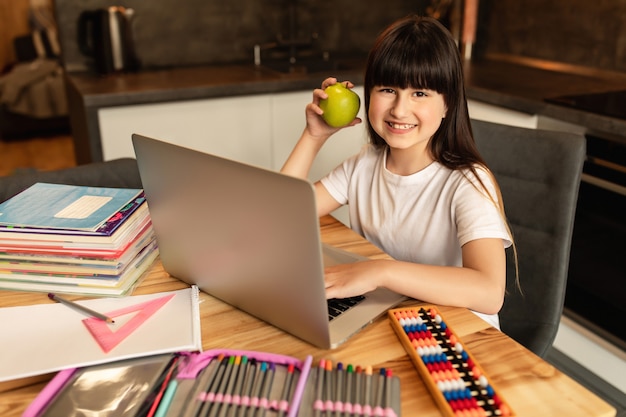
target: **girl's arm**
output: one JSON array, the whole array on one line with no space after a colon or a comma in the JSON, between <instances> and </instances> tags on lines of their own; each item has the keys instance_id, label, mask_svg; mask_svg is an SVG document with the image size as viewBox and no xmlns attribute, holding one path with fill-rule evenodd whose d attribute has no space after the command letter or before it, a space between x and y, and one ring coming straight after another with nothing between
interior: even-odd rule
<instances>
[{"instance_id":1,"label":"girl's arm","mask_svg":"<svg viewBox=\"0 0 626 417\"><path fill-rule=\"evenodd\" d=\"M436 266L391 260L373 260L326 268L326 290L327 298L343 298L366 293L378 287L385 287L391 290L428 303L464 307L486 314L496 314L503 304L506 282L506 259L502 239L479 239L466 243L462 249L463 267Z\"/></svg>"},{"instance_id":2,"label":"girl's arm","mask_svg":"<svg viewBox=\"0 0 626 417\"><path fill-rule=\"evenodd\" d=\"M321 116L323 112L319 106L320 100L328 97L324 89L330 85L337 83L337 78L329 77L322 84L321 89L315 89L313 93L313 101L306 106L306 125L300 138L279 172L306 180L315 158L326 141L330 136L342 128L334 128L325 123ZM322 216L329 213L341 205L334 199L319 182L315 184L318 211L318 215ZM361 118L357 118L348 126L352 126L361 123ZM353 83L346 82L347 86L353 88Z\"/></svg>"}]
</instances>

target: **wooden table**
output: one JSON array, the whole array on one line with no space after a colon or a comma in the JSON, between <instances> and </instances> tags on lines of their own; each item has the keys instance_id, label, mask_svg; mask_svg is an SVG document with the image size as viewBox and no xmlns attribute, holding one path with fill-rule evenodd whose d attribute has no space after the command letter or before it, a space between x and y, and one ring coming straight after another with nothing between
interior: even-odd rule
<instances>
[{"instance_id":1,"label":"wooden table","mask_svg":"<svg viewBox=\"0 0 626 417\"><path fill-rule=\"evenodd\" d=\"M442 416L386 318L380 318L336 350L322 350L281 331L202 292L200 310L202 325L203 349L225 348L263 351L284 354L302 359L311 354L316 362L323 358L377 368L391 368L401 381L402 416ZM440 310L450 325L478 361L517 416L569 416L615 416L616 411L608 404L534 354L483 321L466 309L440 306ZM53 375L44 376L6 383L0 386L0 415L6 417L19 416ZM373 258L383 258L388 256L328 215L321 219L322 238L324 242ZM157 260L134 294L142 294L180 289L188 286L167 274ZM0 291L0 307L45 303L46 294ZM406 305L419 305L419 301L407 301Z\"/></svg>"}]
</instances>

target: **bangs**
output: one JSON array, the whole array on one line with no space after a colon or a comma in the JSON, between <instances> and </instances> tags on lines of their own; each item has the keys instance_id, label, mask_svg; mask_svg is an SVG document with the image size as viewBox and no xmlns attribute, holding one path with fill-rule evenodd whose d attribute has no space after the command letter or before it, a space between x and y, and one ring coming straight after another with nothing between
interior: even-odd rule
<instances>
[{"instance_id":1,"label":"bangs","mask_svg":"<svg viewBox=\"0 0 626 417\"><path fill-rule=\"evenodd\" d=\"M376 53L370 56L369 69L366 82L369 86L390 86L402 88L429 89L444 94L454 78L450 72L449 64L442 60L442 50L446 50L449 46L433 40L438 38L418 35L412 26L399 29L395 36L388 37L379 46Z\"/></svg>"}]
</instances>

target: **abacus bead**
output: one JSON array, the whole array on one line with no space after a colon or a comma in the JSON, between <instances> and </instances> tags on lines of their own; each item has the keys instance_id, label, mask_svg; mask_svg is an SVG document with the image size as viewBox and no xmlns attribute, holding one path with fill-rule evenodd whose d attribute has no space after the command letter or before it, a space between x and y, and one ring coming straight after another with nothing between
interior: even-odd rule
<instances>
[{"instance_id":1,"label":"abacus bead","mask_svg":"<svg viewBox=\"0 0 626 417\"><path fill-rule=\"evenodd\" d=\"M511 415L511 411L506 404L502 404L500 407L500 411L502 416L507 417Z\"/></svg>"},{"instance_id":2,"label":"abacus bead","mask_svg":"<svg viewBox=\"0 0 626 417\"><path fill-rule=\"evenodd\" d=\"M461 408L458 403L459 402L455 400L451 400L450 399L449 404L452 409L452 410L456 412L456 411L461 409Z\"/></svg>"},{"instance_id":3,"label":"abacus bead","mask_svg":"<svg viewBox=\"0 0 626 417\"><path fill-rule=\"evenodd\" d=\"M467 398L471 398L473 400L474 404L475 407L476 405L476 398L475 400L472 396L472 392L469 388L465 388L465 397Z\"/></svg>"},{"instance_id":4,"label":"abacus bead","mask_svg":"<svg viewBox=\"0 0 626 417\"><path fill-rule=\"evenodd\" d=\"M459 389L465 389L465 382L460 378L458 378L457 381L457 385ZM470 394L471 396L471 392L470 390ZM468 390L469 392L469 389Z\"/></svg>"}]
</instances>

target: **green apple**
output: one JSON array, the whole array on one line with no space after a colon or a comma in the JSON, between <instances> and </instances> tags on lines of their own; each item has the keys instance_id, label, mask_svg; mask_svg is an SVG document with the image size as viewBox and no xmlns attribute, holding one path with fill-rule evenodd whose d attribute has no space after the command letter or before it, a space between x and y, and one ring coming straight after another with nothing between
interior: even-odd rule
<instances>
[{"instance_id":1,"label":"green apple","mask_svg":"<svg viewBox=\"0 0 626 417\"><path fill-rule=\"evenodd\" d=\"M321 100L319 105L323 112L322 117L328 125L336 128L346 126L355 119L360 107L360 98L355 92L340 83L336 83L327 87L324 91L329 97Z\"/></svg>"}]
</instances>

